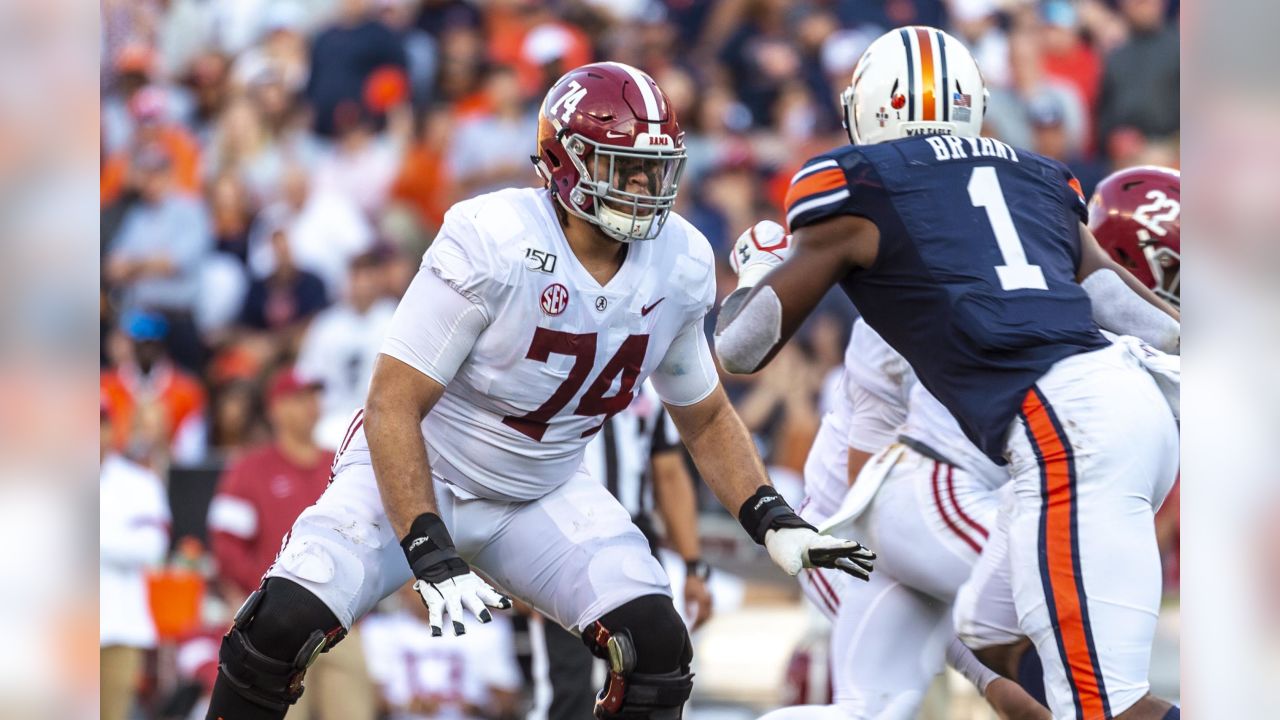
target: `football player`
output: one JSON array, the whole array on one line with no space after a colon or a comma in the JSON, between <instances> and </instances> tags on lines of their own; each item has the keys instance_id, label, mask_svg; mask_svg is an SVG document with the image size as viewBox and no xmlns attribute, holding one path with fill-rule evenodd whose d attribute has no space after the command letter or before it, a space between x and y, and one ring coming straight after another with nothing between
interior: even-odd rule
<instances>
[{"instance_id":1,"label":"football player","mask_svg":"<svg viewBox=\"0 0 1280 720\"><path fill-rule=\"evenodd\" d=\"M716 289L710 248L704 236L672 211L685 154L681 131L665 96L649 76L625 64L599 63L573 69L552 86L541 106L534 164L545 188L501 190L454 205L396 313L377 361L365 408L354 417L334 464L332 484L318 502L300 515L262 586L241 608L222 646L209 720L280 719L301 693L304 669L379 600L410 579L427 607L434 634L442 634L446 614L456 635L465 632L463 609L483 622L512 603L471 568L580 636L609 665L608 681L595 706L596 718L679 718L692 687L691 646L662 569L623 507L582 469L583 448L607 417L627 407L639 383L650 377L704 478L775 562L793 576L805 567L831 566L866 578L874 555L854 542L819 535L772 490L745 429L721 388L702 324Z\"/></svg>"},{"instance_id":2,"label":"football player","mask_svg":"<svg viewBox=\"0 0 1280 720\"><path fill-rule=\"evenodd\" d=\"M948 412L916 379L909 363L860 318L854 323L833 408L824 417L804 470L806 497L799 510L802 518L822 529L840 528L868 539L880 555L877 571L867 585L847 583L839 574L809 569L798 577L809 600L832 621L831 650L834 707L792 707L770 713L767 720L832 717L843 718L914 717L931 680L943 668L945 643L953 636L950 610L957 591L967 578L996 519L997 491L1010 477L970 443ZM794 246L779 224L764 220L738 237L730 262L744 284L752 285L778 261L785 261ZM1048 714L1028 697L1024 704Z\"/></svg>"},{"instance_id":3,"label":"football player","mask_svg":"<svg viewBox=\"0 0 1280 720\"><path fill-rule=\"evenodd\" d=\"M1151 166L1119 170L1100 182L1088 206L1088 226L1102 248L1158 296L1175 305L1179 305L1180 235L1180 176L1176 170ZM954 619L959 636L985 665L1033 690L1040 665L1035 653L1026 652L1029 645L1018 626L1017 612L1010 579L1008 523L1002 515L968 582L960 590ZM1167 508L1156 515L1157 536L1176 533L1177 518L1176 507L1172 513ZM1176 480L1171 494L1177 492ZM976 677L965 671L972 681Z\"/></svg>"},{"instance_id":4,"label":"football player","mask_svg":"<svg viewBox=\"0 0 1280 720\"><path fill-rule=\"evenodd\" d=\"M1009 519L1011 578L1021 632L1033 641L1042 660L1050 708L1055 717L1160 718L1178 709L1149 696L1148 667L1160 595L1159 565L1151 517L1175 479L1178 431L1168 400L1128 344L1110 344L1099 328L1140 338L1161 351L1177 352L1180 331L1177 312L1108 256L1086 227L1086 205L1077 180L1060 163L979 135L987 96L977 64L959 41L932 27L905 27L887 33L867 48L842 99L851 145L813 158L794 177L785 203L794 246L791 256L754 285L726 297L717 330L717 353L727 371L752 372L768 362L830 287L840 283L871 327L908 360L920 381L951 413L971 441L997 465L1008 465L1015 496Z\"/></svg>"}]
</instances>

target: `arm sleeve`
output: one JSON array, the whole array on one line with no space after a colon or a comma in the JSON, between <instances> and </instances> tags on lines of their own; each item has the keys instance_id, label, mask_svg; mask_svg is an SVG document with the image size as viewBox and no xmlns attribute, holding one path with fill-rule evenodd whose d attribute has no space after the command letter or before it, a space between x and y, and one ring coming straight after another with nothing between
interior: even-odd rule
<instances>
[{"instance_id":1,"label":"arm sleeve","mask_svg":"<svg viewBox=\"0 0 1280 720\"><path fill-rule=\"evenodd\" d=\"M662 361L652 375L653 385L664 402L671 405L682 406L693 405L709 396L719 384L719 379L701 318L685 326L672 343Z\"/></svg>"},{"instance_id":2,"label":"arm sleeve","mask_svg":"<svg viewBox=\"0 0 1280 720\"><path fill-rule=\"evenodd\" d=\"M488 319L482 306L468 297L430 268L424 266L413 280L392 319L381 352L411 366L440 383L447 386L487 325Z\"/></svg>"},{"instance_id":3,"label":"arm sleeve","mask_svg":"<svg viewBox=\"0 0 1280 720\"><path fill-rule=\"evenodd\" d=\"M1180 350L1180 323L1176 320L1135 293L1115 271L1105 268L1092 272L1080 285L1090 297L1094 319L1100 327L1120 335L1135 336L1163 353L1178 355Z\"/></svg>"}]
</instances>

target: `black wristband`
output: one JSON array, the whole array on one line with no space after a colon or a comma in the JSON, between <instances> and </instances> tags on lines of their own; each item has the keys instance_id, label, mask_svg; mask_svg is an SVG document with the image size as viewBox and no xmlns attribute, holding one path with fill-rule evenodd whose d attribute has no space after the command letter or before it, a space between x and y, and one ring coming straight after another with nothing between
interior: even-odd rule
<instances>
[{"instance_id":1,"label":"black wristband","mask_svg":"<svg viewBox=\"0 0 1280 720\"><path fill-rule=\"evenodd\" d=\"M413 522L409 532L400 542L414 577L430 582L439 582L468 572L469 568L456 551L454 544L442 519L434 513L425 513L418 516Z\"/></svg>"},{"instance_id":2,"label":"black wristband","mask_svg":"<svg viewBox=\"0 0 1280 720\"><path fill-rule=\"evenodd\" d=\"M685 561L687 576L697 578L704 581L708 579L711 573L711 566L704 560L700 558L690 559Z\"/></svg>"},{"instance_id":3,"label":"black wristband","mask_svg":"<svg viewBox=\"0 0 1280 720\"><path fill-rule=\"evenodd\" d=\"M755 494L744 502L738 513L738 519L749 535L759 544L764 545L764 537L768 530L783 528L815 528L800 518L772 486L762 485L757 490Z\"/></svg>"}]
</instances>

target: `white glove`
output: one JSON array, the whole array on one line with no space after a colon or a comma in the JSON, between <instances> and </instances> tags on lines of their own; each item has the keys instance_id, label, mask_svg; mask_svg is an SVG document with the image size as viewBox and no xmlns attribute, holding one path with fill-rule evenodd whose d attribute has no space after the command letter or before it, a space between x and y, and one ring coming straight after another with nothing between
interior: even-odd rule
<instances>
[{"instance_id":1,"label":"white glove","mask_svg":"<svg viewBox=\"0 0 1280 720\"><path fill-rule=\"evenodd\" d=\"M409 533L400 541L411 571L417 579L413 586L428 608L432 636L441 636L445 611L449 614L455 636L465 634L462 610L464 606L484 624L493 620L486 606L508 610L513 604L511 600L497 592L474 573L458 554L443 520L437 514L428 512L420 515L414 520Z\"/></svg>"},{"instance_id":2,"label":"white glove","mask_svg":"<svg viewBox=\"0 0 1280 720\"><path fill-rule=\"evenodd\" d=\"M730 264L739 279L738 288L751 287L758 283L767 273L787 260L793 248L790 235L776 222L765 220L759 222L741 234L735 242L730 255Z\"/></svg>"},{"instance_id":3,"label":"white glove","mask_svg":"<svg viewBox=\"0 0 1280 720\"><path fill-rule=\"evenodd\" d=\"M764 544L772 560L788 574L794 576L804 568L821 568L838 569L865 581L873 570L872 563L877 555L854 541L819 534L814 530L806 528L781 528L769 530L765 535Z\"/></svg>"},{"instance_id":4,"label":"white glove","mask_svg":"<svg viewBox=\"0 0 1280 720\"><path fill-rule=\"evenodd\" d=\"M412 585L427 606L432 635L437 637L442 635L443 617L445 611L449 614L455 636L465 634L466 630L463 621L463 606L483 623L491 622L492 617L486 606L501 609L508 609L513 606L511 600L497 592L487 583L471 571L434 583L419 579Z\"/></svg>"}]
</instances>

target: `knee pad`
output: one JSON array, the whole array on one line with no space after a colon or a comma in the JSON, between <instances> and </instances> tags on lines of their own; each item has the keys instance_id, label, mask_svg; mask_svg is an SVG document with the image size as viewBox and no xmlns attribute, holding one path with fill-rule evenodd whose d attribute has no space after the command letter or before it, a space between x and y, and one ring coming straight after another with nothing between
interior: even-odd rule
<instances>
[{"instance_id":1,"label":"knee pad","mask_svg":"<svg viewBox=\"0 0 1280 720\"><path fill-rule=\"evenodd\" d=\"M609 670L606 684L597 697L594 714L598 720L649 718L656 720L679 720L692 688L692 674L688 668L692 658L692 648L686 628L668 597L663 595L648 595L629 602L607 614L584 630L582 639L592 653L608 662Z\"/></svg>"},{"instance_id":2,"label":"knee pad","mask_svg":"<svg viewBox=\"0 0 1280 720\"><path fill-rule=\"evenodd\" d=\"M274 710L285 710L300 698L304 688L302 682L306 670L322 652L326 652L340 641L346 632L334 614L313 594L298 584L283 578L270 578L260 589L251 594L234 618L232 627L224 637L219 652L219 673L247 700Z\"/></svg>"}]
</instances>

